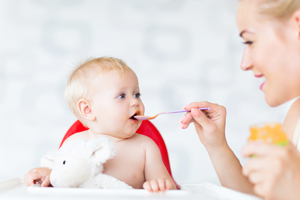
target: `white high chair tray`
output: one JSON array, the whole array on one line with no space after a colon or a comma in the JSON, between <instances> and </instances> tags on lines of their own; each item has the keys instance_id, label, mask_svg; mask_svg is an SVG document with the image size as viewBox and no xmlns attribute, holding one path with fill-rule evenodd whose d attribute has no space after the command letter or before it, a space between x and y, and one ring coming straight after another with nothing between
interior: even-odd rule
<instances>
[{"instance_id":1,"label":"white high chair tray","mask_svg":"<svg viewBox=\"0 0 300 200\"><path fill-rule=\"evenodd\" d=\"M70 199L74 200L81 199L86 199L90 200L97 199L101 198L101 200L125 199L178 199L191 200L189 199L206 200L260 200L260 198L242 193L210 183L190 184L182 184L182 190L175 190L167 191L164 193L150 193L144 190L139 189L133 190L108 190L94 189L72 188L54 188L50 187L42 188L37 185L28 187L26 187L21 178L12 179L0 182L0 199L3 200L7 199L11 200L18 199L45 199L66 200Z\"/></svg>"}]
</instances>

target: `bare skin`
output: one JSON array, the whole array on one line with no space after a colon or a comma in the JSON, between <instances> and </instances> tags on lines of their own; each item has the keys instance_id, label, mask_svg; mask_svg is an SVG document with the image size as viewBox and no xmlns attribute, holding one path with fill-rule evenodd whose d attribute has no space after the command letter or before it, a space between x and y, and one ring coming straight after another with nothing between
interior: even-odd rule
<instances>
[{"instance_id":1,"label":"bare skin","mask_svg":"<svg viewBox=\"0 0 300 200\"><path fill-rule=\"evenodd\" d=\"M220 181L223 186L246 193L258 195L268 200L285 199L300 199L300 192L299 188L300 182L300 155L295 146L290 142L288 146L284 148L260 142L250 142L243 149L242 154L245 158L255 154L257 157L254 159L249 159L243 168L237 158L228 145L225 136L225 131L226 109L222 106L206 102L196 102L188 105L184 108L192 112L185 114L181 121L181 126L184 130L193 122L200 140L205 147L210 157ZM262 78L264 82L259 89L265 94L265 100L270 107L275 107L300 96L300 25L300 9L296 10L288 20L284 21L273 18L265 18L256 12L259 1L249 0L241 0L238 7L236 20L240 35L245 42L245 46L240 68L245 71L251 71L256 78ZM283 123L283 129L287 134L290 141L292 141L296 125L300 117L300 99L296 99L287 114ZM205 111L201 112L197 109L195 109L201 107L210 107L211 111Z\"/></svg>"},{"instance_id":2,"label":"bare skin","mask_svg":"<svg viewBox=\"0 0 300 200\"><path fill-rule=\"evenodd\" d=\"M131 137L126 139L119 140L121 139L109 137L114 142L114 146L116 151L116 156L112 159L107 161L104 165L104 171L103 173L114 177L128 184L137 189L143 189L143 185L146 180L161 179L165 180L168 179L172 180L167 171L162 161L159 149L152 139L139 134L135 134ZM95 138L95 136L89 131L85 131L69 137L66 141L67 142L74 140L82 139L87 140ZM174 187L173 187L167 189L175 189ZM122 163L122 167L120 167L120 163Z\"/></svg>"},{"instance_id":3,"label":"bare skin","mask_svg":"<svg viewBox=\"0 0 300 200\"><path fill-rule=\"evenodd\" d=\"M78 101L78 109L79 117L90 129L86 131L74 134L67 139L65 143L78 139L88 140L104 136L108 137L114 144L116 154L113 159L107 161L104 165L104 174L112 176L126 183L136 189L145 189L151 192L166 191L164 190L176 189L175 184L168 172L162 160L159 148L151 138L135 133L141 124L141 121L132 119L133 114L144 114L144 106L140 98L140 96L137 78L133 71L129 71L122 78L118 77L114 71L111 71L101 75L95 80L94 93L91 100L82 99ZM37 182L41 182L42 187L50 185L49 178L51 170L46 168L36 168L29 171L24 177L24 181L27 186L33 185Z\"/></svg>"},{"instance_id":4,"label":"bare skin","mask_svg":"<svg viewBox=\"0 0 300 200\"><path fill-rule=\"evenodd\" d=\"M201 142L205 147L209 155L215 170L222 186L226 187L242 192L253 194L252 185L242 173L242 167L239 161L233 152L228 145L225 136L226 108L220 105L207 102L195 102L183 107L188 110L192 111L184 115L180 122L183 129L187 129L192 122L195 127L196 131ZM197 108L205 106L210 107L210 111L206 111L200 112Z\"/></svg>"},{"instance_id":5,"label":"bare skin","mask_svg":"<svg viewBox=\"0 0 300 200\"><path fill-rule=\"evenodd\" d=\"M292 140L293 138L293 134L294 134L297 123L300 118L300 98L299 98L294 101L287 114L283 123L283 127L282 127L284 132L287 133L289 139Z\"/></svg>"},{"instance_id":6,"label":"bare skin","mask_svg":"<svg viewBox=\"0 0 300 200\"><path fill-rule=\"evenodd\" d=\"M192 111L186 114L181 120L182 128L185 129L193 122L197 133L201 142L205 147L209 155L222 186L246 193L259 195L268 199L283 199L292 199L297 198L296 193L298 185L292 183L300 183L300 155L294 146L291 144L286 148L279 147L262 143L257 144L254 142L246 146L243 150L243 155L247 157L254 154L262 156L260 159L252 159L245 165L244 169L235 155L228 145L225 136L225 130L226 110L223 106L206 102L196 102L188 105L184 108ZM285 129L290 140L292 140L294 128L299 118L300 108L300 99L297 99L291 107L284 121L283 127L292 127L289 129ZM210 111L204 111L200 112L197 107L210 107ZM284 186L290 184L289 188ZM256 184L258 180L260 184ZM286 195L291 193L291 196Z\"/></svg>"},{"instance_id":7,"label":"bare skin","mask_svg":"<svg viewBox=\"0 0 300 200\"><path fill-rule=\"evenodd\" d=\"M114 177L126 183L136 189L146 189L153 192L169 190L170 189L177 189L173 181L163 163L161 158L160 151L157 146L153 141L153 140L144 135L136 134L131 137L123 140L115 139L114 145L116 152L116 156L112 159L107 161L104 165L104 169L103 173ZM48 186L50 184L49 177L51 170L46 168L38 168L32 170L26 175L25 182L26 185L32 185L36 182L40 181L44 186ZM64 144L71 141L81 139L88 140L96 137L88 131L84 131L71 136L66 140ZM46 175L39 177L39 170ZM148 182L145 180L151 180L153 183ZM122 163L122 167L120 167L120 163ZM33 180L37 178L41 180Z\"/></svg>"}]
</instances>

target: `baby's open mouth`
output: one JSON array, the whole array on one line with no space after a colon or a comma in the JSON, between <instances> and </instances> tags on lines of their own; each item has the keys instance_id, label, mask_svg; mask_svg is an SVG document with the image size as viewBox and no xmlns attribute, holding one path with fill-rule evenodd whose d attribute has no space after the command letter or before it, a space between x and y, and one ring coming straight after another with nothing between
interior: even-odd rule
<instances>
[{"instance_id":1,"label":"baby's open mouth","mask_svg":"<svg viewBox=\"0 0 300 200\"><path fill-rule=\"evenodd\" d=\"M133 120L137 120L137 119L133 117L136 116L140 115L140 111L139 110L135 110L137 111L129 118Z\"/></svg>"}]
</instances>

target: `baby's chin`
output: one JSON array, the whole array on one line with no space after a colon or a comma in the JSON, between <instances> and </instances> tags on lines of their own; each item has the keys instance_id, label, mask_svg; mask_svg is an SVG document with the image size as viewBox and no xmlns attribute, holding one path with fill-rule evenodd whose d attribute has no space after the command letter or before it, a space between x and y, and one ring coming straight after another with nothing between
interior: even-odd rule
<instances>
[{"instance_id":1,"label":"baby's chin","mask_svg":"<svg viewBox=\"0 0 300 200\"><path fill-rule=\"evenodd\" d=\"M134 133L130 133L124 134L124 139L127 139L133 136L136 132L132 132Z\"/></svg>"},{"instance_id":2,"label":"baby's chin","mask_svg":"<svg viewBox=\"0 0 300 200\"><path fill-rule=\"evenodd\" d=\"M124 132L125 131L116 131L119 133L116 135L111 135L111 136L122 139L127 139L131 137L136 133L137 129L133 129L129 130Z\"/></svg>"}]
</instances>

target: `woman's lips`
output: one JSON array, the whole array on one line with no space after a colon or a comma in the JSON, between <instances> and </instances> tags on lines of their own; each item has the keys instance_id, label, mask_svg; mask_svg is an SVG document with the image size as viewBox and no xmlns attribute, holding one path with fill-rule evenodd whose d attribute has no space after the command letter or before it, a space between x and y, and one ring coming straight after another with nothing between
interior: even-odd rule
<instances>
[{"instance_id":1,"label":"woman's lips","mask_svg":"<svg viewBox=\"0 0 300 200\"><path fill-rule=\"evenodd\" d=\"M264 81L260 86L260 89L261 91L265 83Z\"/></svg>"},{"instance_id":2,"label":"woman's lips","mask_svg":"<svg viewBox=\"0 0 300 200\"><path fill-rule=\"evenodd\" d=\"M260 90L262 90L265 83L266 83L266 79L265 76L261 75L255 75L255 77L259 78L258 81L259 79L260 86Z\"/></svg>"}]
</instances>

